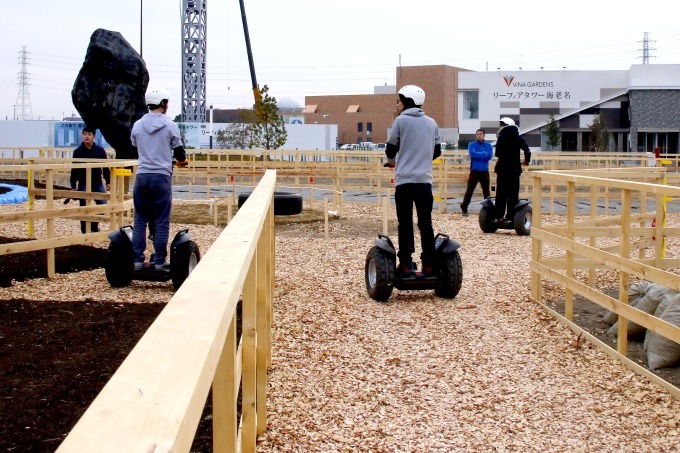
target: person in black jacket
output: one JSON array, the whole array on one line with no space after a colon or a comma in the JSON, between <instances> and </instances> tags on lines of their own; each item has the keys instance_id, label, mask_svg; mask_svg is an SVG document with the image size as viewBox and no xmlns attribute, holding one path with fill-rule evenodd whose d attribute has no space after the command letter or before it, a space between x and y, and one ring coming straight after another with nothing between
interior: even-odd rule
<instances>
[{"instance_id":1,"label":"person in black jacket","mask_svg":"<svg viewBox=\"0 0 680 453\"><path fill-rule=\"evenodd\" d=\"M497 138L495 155L497 159L494 171L497 175L495 208L496 212L495 218L497 223L513 224L514 209L519 200L520 178L522 171L522 166L528 166L531 159L530 149L524 140L519 134L519 130L511 118L505 117L500 119L500 126ZM524 151L524 162L520 161L520 150Z\"/></svg>"},{"instance_id":2,"label":"person in black jacket","mask_svg":"<svg viewBox=\"0 0 680 453\"><path fill-rule=\"evenodd\" d=\"M96 130L86 126L82 131L83 141L79 147L75 149L72 156L73 158L100 159L107 159L107 155L104 149L95 143ZM110 188L110 173L109 168L91 168L91 192L97 192L106 193ZM86 191L86 169L82 168L72 168L70 178L70 185L72 190L82 191ZM97 222L90 222L91 232L97 232L99 231ZM89 222L81 221L81 232L86 234L86 224ZM85 206L87 203L87 199L79 199L80 206ZM95 203L99 205L108 203L105 200L95 200ZM104 178L106 186L105 187L102 177Z\"/></svg>"}]
</instances>

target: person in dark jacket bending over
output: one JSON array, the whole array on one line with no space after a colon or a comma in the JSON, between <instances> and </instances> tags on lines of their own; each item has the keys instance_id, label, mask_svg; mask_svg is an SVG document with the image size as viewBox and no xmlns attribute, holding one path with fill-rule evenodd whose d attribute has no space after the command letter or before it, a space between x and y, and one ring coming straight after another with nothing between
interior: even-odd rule
<instances>
[{"instance_id":1,"label":"person in dark jacket bending over","mask_svg":"<svg viewBox=\"0 0 680 453\"><path fill-rule=\"evenodd\" d=\"M91 128L86 126L82 131L83 141L80 146L74 150L72 157L75 158L98 159L107 159L107 155L104 149L95 143L96 129ZM109 168L91 168L91 192L95 192L106 193L110 188L110 173ZM86 182L87 170L84 168L72 168L70 178L70 185L72 190L82 191L86 191ZM90 232L98 232L98 222L91 222L81 221L81 231L84 235L87 231L87 224L90 223ZM80 206L86 206L88 200L84 199L79 199ZM99 205L108 203L105 200L95 200L95 203ZM102 180L102 175L104 179L106 186Z\"/></svg>"},{"instance_id":2,"label":"person in dark jacket bending over","mask_svg":"<svg viewBox=\"0 0 680 453\"><path fill-rule=\"evenodd\" d=\"M153 236L154 255L155 261L147 265L157 270L170 271L170 264L166 261L172 203L172 176L173 166L172 162L173 152L179 168L187 167L186 153L183 147L178 126L166 117L169 101L169 92L163 88L149 88L146 94L146 103L150 111L134 124L131 134L132 145L138 150L138 168L135 178L133 194L134 210L134 229L132 243L134 255L134 268L139 271L144 267L147 225L151 223L156 227Z\"/></svg>"},{"instance_id":3,"label":"person in dark jacket bending over","mask_svg":"<svg viewBox=\"0 0 680 453\"><path fill-rule=\"evenodd\" d=\"M439 129L435 121L424 113L421 107L425 99L425 92L415 85L407 85L400 89L397 105L399 113L390 130L385 152L388 159L385 166L394 167L396 157L395 182L395 199L398 224L399 260L398 272L405 276L411 273L411 256L414 251L413 208L415 203L422 246L421 262L423 273L432 273L434 260L434 235L431 215L433 206L432 183L432 161L441 155Z\"/></svg>"},{"instance_id":4,"label":"person in dark jacket bending over","mask_svg":"<svg viewBox=\"0 0 680 453\"><path fill-rule=\"evenodd\" d=\"M521 136L515 123L511 118L505 117L500 119L500 128L497 136L495 153L497 160L494 171L497 175L495 208L496 212L495 218L497 223L510 224L514 223L514 209L519 200L520 178L522 171L522 166L528 166L531 159L531 153L529 147ZM520 150L524 151L524 161L520 161Z\"/></svg>"},{"instance_id":5,"label":"person in dark jacket bending over","mask_svg":"<svg viewBox=\"0 0 680 453\"><path fill-rule=\"evenodd\" d=\"M490 143L485 141L485 132L481 129L476 130L476 141L471 142L468 146L468 152L471 159L471 163L466 192L464 196L463 201L460 205L463 216L468 216L468 209L473 192L478 182L481 186L485 200L490 196L490 186L489 163L493 156L493 148Z\"/></svg>"}]
</instances>

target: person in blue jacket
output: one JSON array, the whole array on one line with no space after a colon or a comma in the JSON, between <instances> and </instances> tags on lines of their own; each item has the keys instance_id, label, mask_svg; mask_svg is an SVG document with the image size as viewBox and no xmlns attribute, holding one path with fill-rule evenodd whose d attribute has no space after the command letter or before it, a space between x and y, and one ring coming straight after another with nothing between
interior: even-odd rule
<instances>
[{"instance_id":1,"label":"person in blue jacket","mask_svg":"<svg viewBox=\"0 0 680 453\"><path fill-rule=\"evenodd\" d=\"M171 264L166 260L172 205L172 190L173 154L179 168L184 168L188 165L178 126L166 116L168 110L170 95L166 88L148 88L145 101L150 111L132 126L131 141L138 154L138 167L133 188L134 216L134 229L132 244L134 255L134 270L144 269L147 224L156 228L153 234L154 262L146 265L160 271L168 272Z\"/></svg>"},{"instance_id":2,"label":"person in blue jacket","mask_svg":"<svg viewBox=\"0 0 680 453\"><path fill-rule=\"evenodd\" d=\"M395 200L398 225L399 261L398 272L408 276L411 272L411 257L414 250L413 205L416 209L422 249L421 260L423 273L432 273L434 261L434 235L431 216L433 205L432 180L433 160L441 155L441 142L438 125L433 119L425 115L421 107L425 99L425 93L421 88L413 85L406 85L399 90L397 103L399 114L392 125L386 144L387 167L395 167Z\"/></svg>"},{"instance_id":3,"label":"person in blue jacket","mask_svg":"<svg viewBox=\"0 0 680 453\"><path fill-rule=\"evenodd\" d=\"M481 129L476 130L476 141L472 142L468 145L468 150L471 160L471 164L466 193L460 206L462 211L463 216L468 216L468 208L472 195L477 184L480 184L483 192L484 200L490 196L490 185L489 162L493 156L493 148L490 143L485 141L485 132Z\"/></svg>"},{"instance_id":4,"label":"person in blue jacket","mask_svg":"<svg viewBox=\"0 0 680 453\"><path fill-rule=\"evenodd\" d=\"M72 155L74 159L78 158L95 159L107 159L106 151L100 146L95 143L96 129L86 126L82 131L83 142L74 151ZM91 168L91 192L95 192L106 193L110 188L110 172L108 167L103 168ZM70 185L72 190L82 191L86 191L86 184L87 170L84 168L72 168L70 178ZM98 232L98 222L89 222L91 227L90 232ZM86 227L88 222L80 221L81 231L84 235L87 231ZM107 204L106 200L95 200L96 205ZM87 199L79 199L80 206L85 206L87 203Z\"/></svg>"}]
</instances>

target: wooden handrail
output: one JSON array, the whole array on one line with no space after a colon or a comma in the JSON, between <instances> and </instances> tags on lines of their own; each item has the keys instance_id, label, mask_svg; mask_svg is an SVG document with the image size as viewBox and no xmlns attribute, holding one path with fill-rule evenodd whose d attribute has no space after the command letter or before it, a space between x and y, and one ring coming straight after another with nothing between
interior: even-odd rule
<instances>
[{"instance_id":1,"label":"wooden handrail","mask_svg":"<svg viewBox=\"0 0 680 453\"><path fill-rule=\"evenodd\" d=\"M266 370L270 360L271 305L273 293L274 250L273 194L276 181L276 172L269 169L249 198L132 351L58 449L59 452L148 452L189 451L211 386L213 393L215 451L255 451L257 433L264 431L266 424ZM242 297L242 343L237 351L235 343L236 307ZM242 415L240 424L236 417L236 401L238 382L242 382Z\"/></svg>"}]
</instances>

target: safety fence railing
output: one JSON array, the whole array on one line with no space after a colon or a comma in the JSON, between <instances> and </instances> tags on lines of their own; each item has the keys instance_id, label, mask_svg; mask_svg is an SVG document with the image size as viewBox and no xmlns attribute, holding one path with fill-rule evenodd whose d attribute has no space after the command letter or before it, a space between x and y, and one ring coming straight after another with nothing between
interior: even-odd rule
<instances>
[{"instance_id":1,"label":"safety fence railing","mask_svg":"<svg viewBox=\"0 0 680 453\"><path fill-rule=\"evenodd\" d=\"M680 328L630 305L628 298L629 283L644 280L661 285L675 291L680 291L680 250L677 245L680 237L680 228L666 226L666 208L669 197L680 197L680 188L666 184L664 178L665 170L654 168L620 168L570 171L541 171L532 173L534 188L548 188L562 194L565 203L564 224L543 224L545 200L543 190L533 190L533 209L531 273L531 299L542 303L548 312L580 335L584 335L608 354L622 361L624 365L664 387L680 399L680 390L628 358L628 324L635 323L676 343L680 343ZM615 350L574 323L575 296L579 296L617 315L619 319ZM555 286L561 292L564 304L563 314L546 305L545 294L550 290L552 296ZM621 205L615 209L605 210L602 202L605 192L610 199L617 195ZM617 288L610 288L612 280L617 282Z\"/></svg>"},{"instance_id":2,"label":"safety fence railing","mask_svg":"<svg viewBox=\"0 0 680 453\"><path fill-rule=\"evenodd\" d=\"M19 165L0 165L0 174L22 174L28 189L27 211L0 213L0 223L15 223L25 226L25 236L27 240L21 240L0 245L0 255L45 250L47 255L47 274L51 279L55 274L55 249L72 245L89 244L106 240L107 234L129 221L132 208L132 200L126 193L126 180L132 173L131 169L137 165L137 160L90 159L42 159L36 158ZM58 175L70 174L71 169L86 169L86 183L84 191L75 191L57 187ZM109 193L92 192L91 170L94 168L109 168L111 175ZM58 219L67 219L86 222L86 230L84 234L70 235L54 227ZM107 231L92 232L90 222L108 222L109 227ZM86 199L86 206L79 206L79 203L64 204L58 199ZM87 205L93 200L105 200L106 204ZM39 234L35 224L40 222L44 224ZM38 198L45 200L44 204L35 203ZM42 188L36 185L36 181L41 181Z\"/></svg>"},{"instance_id":3,"label":"safety fence railing","mask_svg":"<svg viewBox=\"0 0 680 453\"><path fill-rule=\"evenodd\" d=\"M213 452L255 452L256 438L266 430L267 369L271 364L271 331L275 260L275 241L273 199L276 171L267 171L247 201L224 230L69 434L57 451L64 452L144 452L189 451L211 388L212 392ZM242 307L240 340L237 336L238 324L237 307L240 298Z\"/></svg>"},{"instance_id":4,"label":"safety fence railing","mask_svg":"<svg viewBox=\"0 0 680 453\"><path fill-rule=\"evenodd\" d=\"M190 168L174 170L173 183L177 190L185 192L186 198L219 200L236 207L238 194L255 186L266 170L275 168L278 176L277 187L303 194L313 204L315 196L327 198L346 194L366 193L365 197L353 198L355 202L380 204L383 197L392 195L395 182L394 171L384 167L384 153L379 151L365 151L335 150L331 151L235 150L202 149L189 151ZM532 152L532 163L522 175L520 197L529 198L532 193L532 171L545 170L604 168L638 168L661 164L668 159L653 159L646 153L544 152ZM436 208L439 212L447 212L453 200L459 200L464 196L469 170L469 157L467 151L445 151L435 162L433 173L433 186ZM669 166L668 181L680 183L680 172L676 172L676 167ZM555 208L555 201L561 198L560 194L549 191L543 195L551 200L551 213ZM64 149L42 149L35 152L55 157ZM482 201L481 194L478 189L473 195L473 203ZM492 195L495 188L492 159L491 163L492 181ZM4 173L0 164L0 176Z\"/></svg>"}]
</instances>

